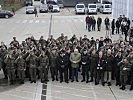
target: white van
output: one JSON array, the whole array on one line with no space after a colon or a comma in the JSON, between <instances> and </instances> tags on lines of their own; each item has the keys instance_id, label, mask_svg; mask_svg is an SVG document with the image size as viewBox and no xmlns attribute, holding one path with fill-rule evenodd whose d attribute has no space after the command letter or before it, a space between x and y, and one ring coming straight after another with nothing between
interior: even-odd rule
<instances>
[{"instance_id":1,"label":"white van","mask_svg":"<svg viewBox=\"0 0 133 100\"><path fill-rule=\"evenodd\" d=\"M75 9L75 13L78 14L82 13L85 14L85 4L81 3L77 4L76 3Z\"/></svg>"},{"instance_id":2,"label":"white van","mask_svg":"<svg viewBox=\"0 0 133 100\"><path fill-rule=\"evenodd\" d=\"M97 14L97 5L95 4L88 4L87 14L92 13Z\"/></svg>"},{"instance_id":3,"label":"white van","mask_svg":"<svg viewBox=\"0 0 133 100\"><path fill-rule=\"evenodd\" d=\"M103 4L100 8L100 12L103 13L110 13L111 15L112 11L112 5L110 4Z\"/></svg>"}]
</instances>

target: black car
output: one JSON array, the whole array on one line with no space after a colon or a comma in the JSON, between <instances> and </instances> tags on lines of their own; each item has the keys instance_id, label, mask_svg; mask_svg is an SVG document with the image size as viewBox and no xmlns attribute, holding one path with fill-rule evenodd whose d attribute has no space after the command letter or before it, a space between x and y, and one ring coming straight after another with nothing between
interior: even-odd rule
<instances>
[{"instance_id":1,"label":"black car","mask_svg":"<svg viewBox=\"0 0 133 100\"><path fill-rule=\"evenodd\" d=\"M5 10L0 10L0 18L8 18L13 16L15 14L11 11Z\"/></svg>"}]
</instances>

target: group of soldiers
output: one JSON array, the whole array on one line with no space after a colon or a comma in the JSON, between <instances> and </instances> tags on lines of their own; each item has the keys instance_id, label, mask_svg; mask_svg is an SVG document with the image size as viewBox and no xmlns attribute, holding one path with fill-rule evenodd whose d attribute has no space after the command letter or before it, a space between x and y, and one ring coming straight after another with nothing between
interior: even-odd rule
<instances>
[{"instance_id":1,"label":"group of soldiers","mask_svg":"<svg viewBox=\"0 0 133 100\"><path fill-rule=\"evenodd\" d=\"M0 69L2 69L4 73L5 79L9 80L10 84L15 84L16 82L20 82L20 84L24 84L25 79L27 78L29 79L31 83L36 83L37 79L40 79L42 83L50 81L49 80L48 74L50 70L52 81L59 81L59 79L61 84L64 80L64 82L69 83L69 81L73 82L75 81L79 82L78 77L80 71L83 78L80 82L94 82L96 86L97 85L101 83L104 87L106 83L109 86L113 85L112 84L112 80L115 80L116 86L120 86L120 89L125 90L127 84L131 85L130 91L131 90L133 90L133 49L132 44L133 42L129 43L124 41L122 38L118 40L113 41L108 37L105 38L101 37L100 38L95 40L93 37L90 40L85 34L84 36L79 38L78 39L76 35L73 35L70 39L62 33L57 39L54 39L52 35L51 35L46 41L42 35L39 40L37 40L32 36L25 39L21 44L17 41L16 37L13 37L13 39L11 42L9 47L7 49L7 46L2 42L0 46Z\"/></svg>"}]
</instances>

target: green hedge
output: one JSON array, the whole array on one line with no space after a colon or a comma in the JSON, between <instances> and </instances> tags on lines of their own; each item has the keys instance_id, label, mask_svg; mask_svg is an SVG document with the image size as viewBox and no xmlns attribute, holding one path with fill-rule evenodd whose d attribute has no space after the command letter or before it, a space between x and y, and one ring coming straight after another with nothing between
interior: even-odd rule
<instances>
[{"instance_id":1,"label":"green hedge","mask_svg":"<svg viewBox=\"0 0 133 100\"><path fill-rule=\"evenodd\" d=\"M14 2L16 3L2 5L2 9L6 10L10 10L14 9L16 11L23 7L23 4L20 2Z\"/></svg>"}]
</instances>

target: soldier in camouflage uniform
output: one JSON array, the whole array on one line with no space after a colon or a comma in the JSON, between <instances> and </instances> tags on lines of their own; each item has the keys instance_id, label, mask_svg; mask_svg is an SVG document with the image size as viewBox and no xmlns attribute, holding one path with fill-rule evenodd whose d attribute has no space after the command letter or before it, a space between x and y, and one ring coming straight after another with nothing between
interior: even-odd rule
<instances>
[{"instance_id":1,"label":"soldier in camouflage uniform","mask_svg":"<svg viewBox=\"0 0 133 100\"><path fill-rule=\"evenodd\" d=\"M120 77L121 85L122 85L120 89L125 90L126 89L125 85L126 87L126 84L130 70L130 65L127 59L128 58L123 58L121 62L118 63L118 64L120 67Z\"/></svg>"},{"instance_id":2,"label":"soldier in camouflage uniform","mask_svg":"<svg viewBox=\"0 0 133 100\"><path fill-rule=\"evenodd\" d=\"M2 67L4 75L4 79L5 79L9 78L7 77L7 73L6 66L4 60L7 53L7 52L6 48L2 46L0 49L0 55L2 62L1 60L2 66L0 67Z\"/></svg>"},{"instance_id":3,"label":"soldier in camouflage uniform","mask_svg":"<svg viewBox=\"0 0 133 100\"><path fill-rule=\"evenodd\" d=\"M37 61L38 59L36 55L35 57L34 51L30 51L30 53L28 57L26 59L27 62L29 62L29 69L31 81L32 84L33 82L36 83L36 79L37 65Z\"/></svg>"},{"instance_id":4,"label":"soldier in camouflage uniform","mask_svg":"<svg viewBox=\"0 0 133 100\"><path fill-rule=\"evenodd\" d=\"M44 82L46 82L48 81L48 71L49 59L47 55L45 55L45 51L44 53L43 51L39 57L39 69L38 67L39 71L39 72L42 84Z\"/></svg>"},{"instance_id":5,"label":"soldier in camouflage uniform","mask_svg":"<svg viewBox=\"0 0 133 100\"><path fill-rule=\"evenodd\" d=\"M57 56L56 49L53 48L51 52L50 53L50 67L52 79L53 82L55 79L55 75L56 77L56 81L58 81L58 67L56 65L56 58Z\"/></svg>"},{"instance_id":6,"label":"soldier in camouflage uniform","mask_svg":"<svg viewBox=\"0 0 133 100\"><path fill-rule=\"evenodd\" d=\"M7 55L4 61L6 65L6 69L8 74L9 80L11 85L14 84L15 80L15 68L16 70L15 66L14 62L15 64L15 59L13 58L11 54L7 54Z\"/></svg>"},{"instance_id":7,"label":"soldier in camouflage uniform","mask_svg":"<svg viewBox=\"0 0 133 100\"><path fill-rule=\"evenodd\" d=\"M90 63L89 67L90 65L90 76L91 78L89 82L93 82L93 78L97 76L94 75L96 75L95 71L97 70L95 70L96 66L96 62L95 64L97 56L95 48L94 50L92 50L89 60L89 65Z\"/></svg>"},{"instance_id":8,"label":"soldier in camouflage uniform","mask_svg":"<svg viewBox=\"0 0 133 100\"><path fill-rule=\"evenodd\" d=\"M17 72L20 82L20 84L24 84L25 70L25 61L22 56L23 55L19 55L17 59L16 58L15 62L17 66Z\"/></svg>"}]
</instances>

